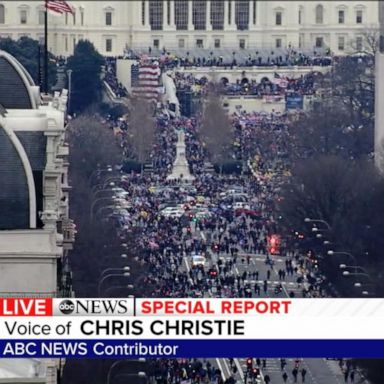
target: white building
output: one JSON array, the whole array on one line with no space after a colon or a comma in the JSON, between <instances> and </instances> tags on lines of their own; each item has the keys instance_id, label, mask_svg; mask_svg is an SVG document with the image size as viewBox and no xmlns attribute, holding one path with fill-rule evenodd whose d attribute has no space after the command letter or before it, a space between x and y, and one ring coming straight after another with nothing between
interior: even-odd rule
<instances>
[{"instance_id":1,"label":"white building","mask_svg":"<svg viewBox=\"0 0 384 384\"><path fill-rule=\"evenodd\" d=\"M12 55L0 50L0 212L0 297L47 297L68 296L72 293L68 265L68 253L74 241L75 232L73 222L69 219L68 148L65 142L65 116L67 97L64 90L62 95L57 94L50 100L42 100L39 89L23 66ZM63 361L55 359L0 359L0 383L13 383L24 384L28 383L57 384Z\"/></svg>"},{"instance_id":2,"label":"white building","mask_svg":"<svg viewBox=\"0 0 384 384\"><path fill-rule=\"evenodd\" d=\"M102 55L121 55L125 48L141 48L163 49L182 48L189 49L200 48L213 49L217 48L240 49L271 49L291 47L311 50L322 47L330 48L332 52L339 54L364 49L366 32L378 28L378 1L284 1L234 0L135 0L129 1L67 1L76 9L75 13L49 17L49 47L53 53L64 56L71 54L77 41L81 39L90 39ZM0 37L9 36L16 39L26 35L33 38L43 40L44 14L43 1L13 1L0 1Z\"/></svg>"},{"instance_id":3,"label":"white building","mask_svg":"<svg viewBox=\"0 0 384 384\"><path fill-rule=\"evenodd\" d=\"M6 52L0 50L0 177L2 184L0 191L0 269L1 273L0 286L0 296L55 297L70 293L67 270L68 252L74 240L74 226L68 215L69 192L68 179L68 147L65 143L65 115L67 96L56 95L51 102L42 103L39 89L21 64Z\"/></svg>"}]
</instances>

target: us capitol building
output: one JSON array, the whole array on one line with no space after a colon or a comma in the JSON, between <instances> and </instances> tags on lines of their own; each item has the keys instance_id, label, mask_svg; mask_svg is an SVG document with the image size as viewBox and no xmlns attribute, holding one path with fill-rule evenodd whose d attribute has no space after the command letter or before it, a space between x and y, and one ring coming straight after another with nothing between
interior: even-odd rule
<instances>
[{"instance_id":1,"label":"us capitol building","mask_svg":"<svg viewBox=\"0 0 384 384\"><path fill-rule=\"evenodd\" d=\"M197 48L210 49L272 49L299 48L303 50L329 49L336 54L350 53L364 50L367 34L372 35L378 28L378 1L271 1L249 0L149 0L123 1L72 1L67 2L75 8L75 14L49 15L49 48L54 54L67 56L71 54L76 43L81 39L88 39L93 42L101 54L110 56L121 55L127 48L138 49L193 49ZM39 1L0 1L0 37L11 37L15 39L25 35L43 41L44 25L44 0Z\"/></svg>"}]
</instances>

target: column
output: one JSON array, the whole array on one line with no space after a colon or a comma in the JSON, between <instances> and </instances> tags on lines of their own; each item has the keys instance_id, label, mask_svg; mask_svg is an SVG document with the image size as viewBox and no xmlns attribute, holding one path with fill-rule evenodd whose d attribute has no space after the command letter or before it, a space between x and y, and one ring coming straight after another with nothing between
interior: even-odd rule
<instances>
[{"instance_id":1,"label":"column","mask_svg":"<svg viewBox=\"0 0 384 384\"><path fill-rule=\"evenodd\" d=\"M208 0L206 2L206 29L207 31L211 31L212 30L211 19L211 2L212 1Z\"/></svg>"},{"instance_id":2,"label":"column","mask_svg":"<svg viewBox=\"0 0 384 384\"><path fill-rule=\"evenodd\" d=\"M144 2L145 6L145 25L144 25L146 29L150 29L149 14L149 1L147 0Z\"/></svg>"},{"instance_id":3,"label":"column","mask_svg":"<svg viewBox=\"0 0 384 384\"><path fill-rule=\"evenodd\" d=\"M252 30L254 27L254 22L253 18L254 10L254 2L255 1L251 0L249 2L249 30Z\"/></svg>"},{"instance_id":4,"label":"column","mask_svg":"<svg viewBox=\"0 0 384 384\"><path fill-rule=\"evenodd\" d=\"M188 2L188 29L189 31L193 31L194 30L193 17L193 2L194 1L190 0Z\"/></svg>"},{"instance_id":5,"label":"column","mask_svg":"<svg viewBox=\"0 0 384 384\"><path fill-rule=\"evenodd\" d=\"M230 5L231 9L229 24L229 29L234 30L236 30L235 22L235 10L236 12L235 5L235 1L231 0L229 0Z\"/></svg>"},{"instance_id":6,"label":"column","mask_svg":"<svg viewBox=\"0 0 384 384\"><path fill-rule=\"evenodd\" d=\"M164 1L163 2L163 26L162 30L168 30L168 1L166 0Z\"/></svg>"},{"instance_id":7,"label":"column","mask_svg":"<svg viewBox=\"0 0 384 384\"><path fill-rule=\"evenodd\" d=\"M171 0L170 3L170 29L174 30L176 29L175 22L175 5L174 0Z\"/></svg>"},{"instance_id":8,"label":"column","mask_svg":"<svg viewBox=\"0 0 384 384\"><path fill-rule=\"evenodd\" d=\"M228 10L229 12L228 7L229 9L228 1L226 0L224 0L224 30L227 30L229 26L228 19Z\"/></svg>"}]
</instances>

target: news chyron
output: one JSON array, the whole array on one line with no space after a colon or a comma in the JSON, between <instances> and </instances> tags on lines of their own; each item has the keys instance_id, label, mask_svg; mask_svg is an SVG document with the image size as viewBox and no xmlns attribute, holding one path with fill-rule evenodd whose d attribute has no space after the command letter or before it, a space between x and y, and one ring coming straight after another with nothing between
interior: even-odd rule
<instances>
[{"instance_id":1,"label":"news chyron","mask_svg":"<svg viewBox=\"0 0 384 384\"><path fill-rule=\"evenodd\" d=\"M0 316L107 316L111 315L126 316L130 316L134 315L134 303L133 299L67 299L58 300L60 299L34 298L0 298Z\"/></svg>"},{"instance_id":2,"label":"news chyron","mask_svg":"<svg viewBox=\"0 0 384 384\"><path fill-rule=\"evenodd\" d=\"M0 357L75 357L103 358L107 357L124 358L154 357L158 358L207 357L252 356L257 348L270 357L296 356L299 345L302 357L314 357L313 350L317 353L317 357L326 356L331 351L334 357L345 356L362 357L370 350L370 357L381 357L384 349L384 299L318 298L194 298L62 298L0 298ZM71 347L81 345L87 350L85 356ZM51 355L46 353L55 347Z\"/></svg>"}]
</instances>

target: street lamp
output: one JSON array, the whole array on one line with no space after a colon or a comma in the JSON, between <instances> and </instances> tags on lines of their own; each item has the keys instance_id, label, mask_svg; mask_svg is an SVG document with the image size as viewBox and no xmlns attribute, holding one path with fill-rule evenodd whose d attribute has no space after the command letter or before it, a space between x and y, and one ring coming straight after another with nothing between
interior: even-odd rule
<instances>
[{"instance_id":1,"label":"street lamp","mask_svg":"<svg viewBox=\"0 0 384 384\"><path fill-rule=\"evenodd\" d=\"M354 268L355 273L359 272L357 271L359 270L364 272L362 273L364 273L368 274L366 270L363 267L355 265L354 266L350 266L345 264L340 264L339 267L340 269L353 268Z\"/></svg>"},{"instance_id":2,"label":"street lamp","mask_svg":"<svg viewBox=\"0 0 384 384\"><path fill-rule=\"evenodd\" d=\"M109 197L104 197L96 199L92 202L90 209L90 220L93 221L93 214L94 208L96 204L97 203L101 201L109 200L113 200L117 198L116 196L113 196Z\"/></svg>"},{"instance_id":3,"label":"street lamp","mask_svg":"<svg viewBox=\"0 0 384 384\"><path fill-rule=\"evenodd\" d=\"M135 362L141 363L141 364L146 362L147 361L143 358L140 358L136 360L119 360L113 363L109 369L107 376L107 384L109 384L111 383L112 371L119 365L123 364L123 363L127 364L131 364ZM146 378L146 374L145 373L140 371L140 372L131 375L138 375L142 377Z\"/></svg>"},{"instance_id":4,"label":"street lamp","mask_svg":"<svg viewBox=\"0 0 384 384\"><path fill-rule=\"evenodd\" d=\"M113 193L115 189L112 188L116 186L115 185L114 183L111 183L110 188L101 189L94 192L93 194L93 198L96 198L98 194L104 192L108 192Z\"/></svg>"},{"instance_id":5,"label":"street lamp","mask_svg":"<svg viewBox=\"0 0 384 384\"><path fill-rule=\"evenodd\" d=\"M366 277L370 280L372 281L372 279L370 275L366 273L362 273L360 272L356 273L352 273L349 271L343 271L343 276L362 276Z\"/></svg>"},{"instance_id":6,"label":"street lamp","mask_svg":"<svg viewBox=\"0 0 384 384\"><path fill-rule=\"evenodd\" d=\"M331 227L325 220L317 219L306 218L305 217L304 222L309 223L313 222L314 223L319 222L317 223L322 223L326 226L329 231L331 231Z\"/></svg>"},{"instance_id":7,"label":"street lamp","mask_svg":"<svg viewBox=\"0 0 384 384\"><path fill-rule=\"evenodd\" d=\"M350 257L353 261L356 266L357 263L356 258L350 253L349 252L337 251L329 250L328 252L327 250L327 255L331 256L336 255L344 255Z\"/></svg>"},{"instance_id":8,"label":"street lamp","mask_svg":"<svg viewBox=\"0 0 384 384\"><path fill-rule=\"evenodd\" d=\"M116 378L123 377L128 377L132 378L136 377L137 378L145 383L147 383L147 377L145 372L138 372L136 373L120 373L114 376ZM125 382L132 383L136 383L136 379L134 382L130 379L129 379Z\"/></svg>"},{"instance_id":9,"label":"street lamp","mask_svg":"<svg viewBox=\"0 0 384 384\"><path fill-rule=\"evenodd\" d=\"M116 290L118 289L122 290L123 289L132 290L134 289L134 285L130 284L126 285L116 285L109 287L104 291L104 295L108 297L108 292L112 290Z\"/></svg>"},{"instance_id":10,"label":"street lamp","mask_svg":"<svg viewBox=\"0 0 384 384\"><path fill-rule=\"evenodd\" d=\"M107 268L102 271L99 277L100 280L104 275L105 275L110 272L128 272L130 271L130 267L128 266L124 266L120 268Z\"/></svg>"},{"instance_id":11,"label":"street lamp","mask_svg":"<svg viewBox=\"0 0 384 384\"><path fill-rule=\"evenodd\" d=\"M98 168L92 172L88 179L89 183L89 184L93 185L92 180L95 175L101 176L101 174L106 172L109 173L113 172L113 169L111 165L107 165L105 169L102 169Z\"/></svg>"},{"instance_id":12,"label":"street lamp","mask_svg":"<svg viewBox=\"0 0 384 384\"><path fill-rule=\"evenodd\" d=\"M113 273L105 275L103 278L101 278L98 284L98 292L99 298L101 295L101 289L104 282L108 279L119 277L129 277L130 275L130 273L129 272L125 272L123 273Z\"/></svg>"}]
</instances>

